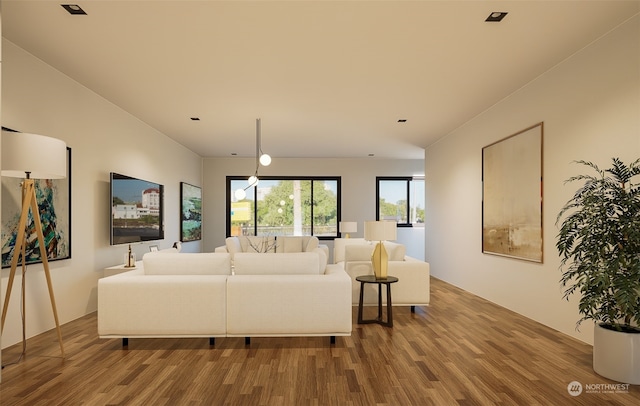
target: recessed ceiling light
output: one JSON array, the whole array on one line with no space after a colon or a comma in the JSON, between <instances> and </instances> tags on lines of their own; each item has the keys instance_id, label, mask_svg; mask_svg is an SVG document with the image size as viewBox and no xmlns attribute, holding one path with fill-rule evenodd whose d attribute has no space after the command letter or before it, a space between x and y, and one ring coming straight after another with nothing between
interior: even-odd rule
<instances>
[{"instance_id":1,"label":"recessed ceiling light","mask_svg":"<svg viewBox=\"0 0 640 406\"><path fill-rule=\"evenodd\" d=\"M493 12L486 18L485 22L499 22L509 13L507 12Z\"/></svg>"},{"instance_id":2,"label":"recessed ceiling light","mask_svg":"<svg viewBox=\"0 0 640 406\"><path fill-rule=\"evenodd\" d=\"M191 117L190 119L193 121L200 121L200 118L198 117Z\"/></svg>"},{"instance_id":3,"label":"recessed ceiling light","mask_svg":"<svg viewBox=\"0 0 640 406\"><path fill-rule=\"evenodd\" d=\"M71 14L74 15L86 15L86 13L79 5L75 4L61 4L61 6Z\"/></svg>"},{"instance_id":4,"label":"recessed ceiling light","mask_svg":"<svg viewBox=\"0 0 640 406\"><path fill-rule=\"evenodd\" d=\"M404 123L407 122L407 119L398 119L399 124L400 123Z\"/></svg>"}]
</instances>

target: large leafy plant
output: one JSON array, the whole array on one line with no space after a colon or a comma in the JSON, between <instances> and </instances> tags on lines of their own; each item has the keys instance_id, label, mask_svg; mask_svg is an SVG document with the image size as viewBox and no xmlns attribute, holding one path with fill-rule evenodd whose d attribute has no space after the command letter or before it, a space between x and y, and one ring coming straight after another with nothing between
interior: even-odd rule
<instances>
[{"instance_id":1,"label":"large leafy plant","mask_svg":"<svg viewBox=\"0 0 640 406\"><path fill-rule=\"evenodd\" d=\"M577 329L583 321L590 319L617 330L640 333L640 243L640 184L636 180L640 173L640 159L626 166L619 158L614 158L610 169L602 170L592 162L576 161L596 171L594 175L580 175L569 178L566 182L584 182L558 214L556 225L565 216L560 228L556 245L561 258L563 298L567 299L576 292L580 292L579 311L582 317L576 324Z\"/></svg>"}]
</instances>

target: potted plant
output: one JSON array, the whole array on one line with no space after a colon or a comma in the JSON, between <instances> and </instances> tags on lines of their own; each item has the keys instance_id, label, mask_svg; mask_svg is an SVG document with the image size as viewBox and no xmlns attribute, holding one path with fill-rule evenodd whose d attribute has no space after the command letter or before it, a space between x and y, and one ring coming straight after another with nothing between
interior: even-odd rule
<instances>
[{"instance_id":1,"label":"potted plant","mask_svg":"<svg viewBox=\"0 0 640 406\"><path fill-rule=\"evenodd\" d=\"M579 312L582 316L576 325L576 330L584 320L592 320L596 323L594 331L593 366L596 373L617 381L633 384L640 384L640 172L640 159L626 166L619 158L613 158L611 168L602 170L592 162L577 161L595 171L595 175L580 175L569 178L567 182L584 182L571 199L563 207L557 217L556 224L562 221L556 246L561 258L563 297L568 300L573 293L580 293Z\"/></svg>"}]
</instances>

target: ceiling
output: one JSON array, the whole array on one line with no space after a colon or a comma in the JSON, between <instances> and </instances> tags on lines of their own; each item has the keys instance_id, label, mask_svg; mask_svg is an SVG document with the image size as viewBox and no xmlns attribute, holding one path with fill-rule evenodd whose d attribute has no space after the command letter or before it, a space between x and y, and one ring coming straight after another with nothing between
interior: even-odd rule
<instances>
[{"instance_id":1,"label":"ceiling","mask_svg":"<svg viewBox=\"0 0 640 406\"><path fill-rule=\"evenodd\" d=\"M422 159L424 149L640 11L639 1L200 1L1 0L3 38L14 43L202 157L255 156L256 118L261 118L262 149L274 157L368 157ZM87 15L71 15L62 7L62 3L79 4ZM485 22L491 11L509 12L502 22Z\"/></svg>"}]
</instances>

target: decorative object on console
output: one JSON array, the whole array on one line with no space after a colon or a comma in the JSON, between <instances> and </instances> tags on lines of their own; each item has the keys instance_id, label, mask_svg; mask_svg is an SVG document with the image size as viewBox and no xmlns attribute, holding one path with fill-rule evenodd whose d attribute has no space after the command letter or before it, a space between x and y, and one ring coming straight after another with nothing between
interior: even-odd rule
<instances>
[{"instance_id":1,"label":"decorative object on console","mask_svg":"<svg viewBox=\"0 0 640 406\"><path fill-rule=\"evenodd\" d=\"M180 241L184 242L193 241L201 240L202 220L202 195L201 188L181 181L181 195L180 199L181 205L181 236Z\"/></svg>"},{"instance_id":2,"label":"decorative object on console","mask_svg":"<svg viewBox=\"0 0 640 406\"><path fill-rule=\"evenodd\" d=\"M376 279L384 279L387 277L388 263L388 255L384 247L383 241L391 241L397 239L397 223L394 221L385 220L381 221L365 221L364 226L364 239L370 241L378 241L371 258L372 260L372 265Z\"/></svg>"},{"instance_id":3,"label":"decorative object on console","mask_svg":"<svg viewBox=\"0 0 640 406\"><path fill-rule=\"evenodd\" d=\"M357 231L357 222L351 222L341 221L339 224L339 229L340 233L345 233L345 238L350 238L350 234L348 233L356 233Z\"/></svg>"},{"instance_id":4,"label":"decorative object on console","mask_svg":"<svg viewBox=\"0 0 640 406\"><path fill-rule=\"evenodd\" d=\"M176 241L172 246L177 252L180 252L182 248L182 243L180 241Z\"/></svg>"},{"instance_id":5,"label":"decorative object on console","mask_svg":"<svg viewBox=\"0 0 640 406\"><path fill-rule=\"evenodd\" d=\"M158 245L151 245L149 246L150 252L157 252L158 250Z\"/></svg>"},{"instance_id":6,"label":"decorative object on console","mask_svg":"<svg viewBox=\"0 0 640 406\"><path fill-rule=\"evenodd\" d=\"M51 278L48 263L47 247L44 236L39 207L37 201L34 179L61 179L67 177L67 148L65 142L57 139L35 134L2 132L2 175L12 177L24 177L22 185L22 208L16 237L11 260L11 266L4 303L0 328L3 330L18 260L22 256L22 282L24 287L26 268L27 228L34 228L46 279L61 352L64 358L64 350ZM25 304L23 291L22 305L23 325L23 348L26 348L25 323ZM31 209L31 221L27 220ZM47 234L56 231L47 229Z\"/></svg>"},{"instance_id":7,"label":"decorative object on console","mask_svg":"<svg viewBox=\"0 0 640 406\"><path fill-rule=\"evenodd\" d=\"M129 244L128 249L128 251L125 255L125 260L124 264L125 268L135 268L136 259L136 255L133 251L132 253L131 244Z\"/></svg>"},{"instance_id":8,"label":"decorative object on console","mask_svg":"<svg viewBox=\"0 0 640 406\"><path fill-rule=\"evenodd\" d=\"M256 122L256 153L255 157L256 161L256 166L254 174L248 178L248 186L243 189L237 189L234 193L237 200L243 200L246 196L246 190L257 185L259 181L258 172L260 164L264 166L269 166L271 162L271 156L262 152L261 143L261 119L257 117Z\"/></svg>"}]
</instances>

